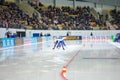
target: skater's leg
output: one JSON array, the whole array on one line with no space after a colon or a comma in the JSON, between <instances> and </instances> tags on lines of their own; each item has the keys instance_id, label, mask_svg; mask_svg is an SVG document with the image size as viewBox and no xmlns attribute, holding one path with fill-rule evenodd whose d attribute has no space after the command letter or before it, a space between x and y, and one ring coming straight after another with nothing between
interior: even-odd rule
<instances>
[{"instance_id":1,"label":"skater's leg","mask_svg":"<svg viewBox=\"0 0 120 80\"><path fill-rule=\"evenodd\" d=\"M58 41L56 41L53 48L54 50L55 48L58 43Z\"/></svg>"},{"instance_id":2,"label":"skater's leg","mask_svg":"<svg viewBox=\"0 0 120 80\"><path fill-rule=\"evenodd\" d=\"M65 47L66 45L64 41L63 39L62 43Z\"/></svg>"},{"instance_id":3,"label":"skater's leg","mask_svg":"<svg viewBox=\"0 0 120 80\"><path fill-rule=\"evenodd\" d=\"M58 41L57 48L60 48L61 47L61 43L59 42Z\"/></svg>"},{"instance_id":4,"label":"skater's leg","mask_svg":"<svg viewBox=\"0 0 120 80\"><path fill-rule=\"evenodd\" d=\"M63 42L64 41L61 41L61 45L63 49L64 50L65 50L64 46L65 46Z\"/></svg>"}]
</instances>

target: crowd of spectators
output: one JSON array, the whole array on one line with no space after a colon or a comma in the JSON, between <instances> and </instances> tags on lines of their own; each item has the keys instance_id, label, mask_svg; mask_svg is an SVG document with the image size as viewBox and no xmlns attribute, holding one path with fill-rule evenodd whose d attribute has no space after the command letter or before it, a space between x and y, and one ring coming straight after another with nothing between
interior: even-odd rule
<instances>
[{"instance_id":1,"label":"crowd of spectators","mask_svg":"<svg viewBox=\"0 0 120 80\"><path fill-rule=\"evenodd\" d=\"M25 24L23 21L24 21L29 17L17 7L16 4L12 3L6 3L5 5L1 5L0 8L0 27L7 28L24 28Z\"/></svg>"},{"instance_id":2,"label":"crowd of spectators","mask_svg":"<svg viewBox=\"0 0 120 80\"><path fill-rule=\"evenodd\" d=\"M5 28L13 28L26 29L26 26L30 25L28 26L33 26L39 22L37 18L33 18L28 16L27 12L25 12L19 9L19 7L14 3L5 3L4 5L0 5L0 27Z\"/></svg>"},{"instance_id":3,"label":"crowd of spectators","mask_svg":"<svg viewBox=\"0 0 120 80\"><path fill-rule=\"evenodd\" d=\"M59 7L51 6L51 5L46 8L43 8L44 5L39 5L43 7L40 7L36 6L29 2L31 6L32 6L40 13L42 17L41 19L42 23L46 26L49 26L46 28L56 30L91 30L93 29L91 24L90 23L90 22L94 22L97 23L97 21L94 16L90 13L90 9L89 5L88 7L78 7L75 9L68 7L70 6L65 6Z\"/></svg>"},{"instance_id":4,"label":"crowd of spectators","mask_svg":"<svg viewBox=\"0 0 120 80\"><path fill-rule=\"evenodd\" d=\"M74 9L68 6L57 7L53 6L50 5L46 7L42 3L38 3L40 4L36 6L36 5L30 2L28 3L33 7L41 14L41 18L39 20L38 15L38 14L34 12L32 17L29 17L28 13L21 10L19 8L15 3L7 3L3 5L0 5L0 27L7 28L14 28L25 29L29 28L26 26L32 26L31 30L32 29L45 30L93 30L93 26L94 27L98 25L98 26L102 26L102 24L100 23L102 19L98 20L91 14L90 10L91 10L89 6L85 7L81 7L79 6ZM111 14L113 17L115 19L110 22L113 24L117 24L115 25L120 26L120 15L119 17L120 12L112 9ZM120 27L115 28L118 29L120 29ZM107 20L107 15L106 18ZM90 24L93 23L95 24Z\"/></svg>"},{"instance_id":5,"label":"crowd of spectators","mask_svg":"<svg viewBox=\"0 0 120 80\"><path fill-rule=\"evenodd\" d=\"M111 19L111 23L114 27L115 25L116 30L120 30L120 11L119 11L115 9L113 10L110 11L110 12L113 19L112 21Z\"/></svg>"}]
</instances>

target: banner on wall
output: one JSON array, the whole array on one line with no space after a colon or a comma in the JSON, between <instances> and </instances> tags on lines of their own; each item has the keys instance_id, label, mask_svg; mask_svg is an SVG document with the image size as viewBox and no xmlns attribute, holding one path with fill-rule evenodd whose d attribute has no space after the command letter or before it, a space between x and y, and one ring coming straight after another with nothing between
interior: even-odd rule
<instances>
[{"instance_id":1,"label":"banner on wall","mask_svg":"<svg viewBox=\"0 0 120 80\"><path fill-rule=\"evenodd\" d=\"M66 36L66 40L82 40L82 36Z\"/></svg>"},{"instance_id":2,"label":"banner on wall","mask_svg":"<svg viewBox=\"0 0 120 80\"><path fill-rule=\"evenodd\" d=\"M26 44L37 43L37 38L35 37L31 37L33 38L23 38L23 44Z\"/></svg>"},{"instance_id":3,"label":"banner on wall","mask_svg":"<svg viewBox=\"0 0 120 80\"><path fill-rule=\"evenodd\" d=\"M39 37L41 35L38 33L33 33L33 37Z\"/></svg>"},{"instance_id":4,"label":"banner on wall","mask_svg":"<svg viewBox=\"0 0 120 80\"><path fill-rule=\"evenodd\" d=\"M109 40L110 38L110 36L83 36L82 39L85 40Z\"/></svg>"},{"instance_id":5,"label":"banner on wall","mask_svg":"<svg viewBox=\"0 0 120 80\"><path fill-rule=\"evenodd\" d=\"M2 47L8 47L16 45L15 44L15 39L13 38L4 38L0 39L2 40Z\"/></svg>"}]
</instances>

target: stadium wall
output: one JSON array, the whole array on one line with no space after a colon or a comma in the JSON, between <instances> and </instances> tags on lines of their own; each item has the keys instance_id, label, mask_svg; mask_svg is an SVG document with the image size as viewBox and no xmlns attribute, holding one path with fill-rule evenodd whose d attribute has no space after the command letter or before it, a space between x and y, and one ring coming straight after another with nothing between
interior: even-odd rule
<instances>
[{"instance_id":1,"label":"stadium wall","mask_svg":"<svg viewBox=\"0 0 120 80\"><path fill-rule=\"evenodd\" d=\"M95 3L89 2L84 2L76 1L75 3L75 7L79 6L84 7L85 6L89 6L95 9L96 11L97 12L102 13L102 10L106 10L107 9L108 10L115 9L115 6L110 5L98 4L95 5ZM63 0L56 0L56 5L59 6L71 6L69 7L73 8L73 1ZM53 3L54 0L41 0L42 3L46 5L54 5L54 1ZM116 9L120 10L119 8Z\"/></svg>"},{"instance_id":2,"label":"stadium wall","mask_svg":"<svg viewBox=\"0 0 120 80\"><path fill-rule=\"evenodd\" d=\"M63 0L56 0L56 5L59 6L69 6L73 7L73 1ZM76 1L75 4L75 6L83 6L81 7L86 6L95 7L95 4L91 2L84 2ZM106 8L105 9L107 8L114 9L115 7L116 6L106 5L96 4L96 8L104 8L102 9ZM52 5L54 4L53 1L55 0L42 0L40 1L44 4L45 4L49 5L47 4Z\"/></svg>"},{"instance_id":3,"label":"stadium wall","mask_svg":"<svg viewBox=\"0 0 120 80\"><path fill-rule=\"evenodd\" d=\"M0 30L0 38L5 38L6 37L5 33L8 31L11 31L9 32L14 33L22 31L26 32L26 37L32 37L33 35L33 33L42 33L44 35L49 33L50 34L52 35L50 36L66 36L68 32L69 34L69 36L90 36L91 32L93 33L93 36L108 36L115 35L120 32L120 30L32 30L18 29L12 29L0 28L1 32Z\"/></svg>"}]
</instances>

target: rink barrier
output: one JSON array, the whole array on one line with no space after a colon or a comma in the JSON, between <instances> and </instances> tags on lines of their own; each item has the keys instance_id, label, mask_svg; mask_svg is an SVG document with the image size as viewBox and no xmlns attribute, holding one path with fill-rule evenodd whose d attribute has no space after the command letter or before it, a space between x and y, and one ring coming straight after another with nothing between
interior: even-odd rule
<instances>
[{"instance_id":1,"label":"rink barrier","mask_svg":"<svg viewBox=\"0 0 120 80\"><path fill-rule=\"evenodd\" d=\"M37 43L38 41L37 42L37 37L34 37L30 38L23 38L23 44L28 44Z\"/></svg>"},{"instance_id":2,"label":"rink barrier","mask_svg":"<svg viewBox=\"0 0 120 80\"><path fill-rule=\"evenodd\" d=\"M111 36L83 36L82 39L84 41L104 41L111 40Z\"/></svg>"},{"instance_id":3,"label":"rink barrier","mask_svg":"<svg viewBox=\"0 0 120 80\"><path fill-rule=\"evenodd\" d=\"M45 36L41 37L31 37L27 38L29 37L17 38L1 38L0 41L0 48L7 47L17 46L27 44L38 43L39 42L52 40L52 37L48 36ZM66 40L80 40L81 38L81 36L63 36L66 37Z\"/></svg>"},{"instance_id":4,"label":"rink barrier","mask_svg":"<svg viewBox=\"0 0 120 80\"><path fill-rule=\"evenodd\" d=\"M52 40L52 37L48 36L45 36L41 37L32 37L26 38L28 37L18 38L1 38L0 41L0 48L6 47L17 46L27 44L38 43L39 42ZM62 36L65 37L66 40L78 40L91 41L101 41L110 40L111 38L111 36Z\"/></svg>"},{"instance_id":5,"label":"rink barrier","mask_svg":"<svg viewBox=\"0 0 120 80\"><path fill-rule=\"evenodd\" d=\"M37 44L38 42L42 42L42 40L43 42L42 37L34 37L28 38L24 37L22 38L0 38L0 48L6 48L10 47L23 45L28 44ZM49 40L49 37L44 37L47 38L43 41L48 40Z\"/></svg>"},{"instance_id":6,"label":"rink barrier","mask_svg":"<svg viewBox=\"0 0 120 80\"><path fill-rule=\"evenodd\" d=\"M65 40L82 40L82 36L64 36L62 37L66 37Z\"/></svg>"},{"instance_id":7,"label":"rink barrier","mask_svg":"<svg viewBox=\"0 0 120 80\"><path fill-rule=\"evenodd\" d=\"M1 42L0 40L1 44L1 47L8 47L16 45L15 44L15 38L1 38Z\"/></svg>"},{"instance_id":8,"label":"rink barrier","mask_svg":"<svg viewBox=\"0 0 120 80\"><path fill-rule=\"evenodd\" d=\"M23 43L23 42L22 38L15 38L15 45L22 45Z\"/></svg>"}]
</instances>

